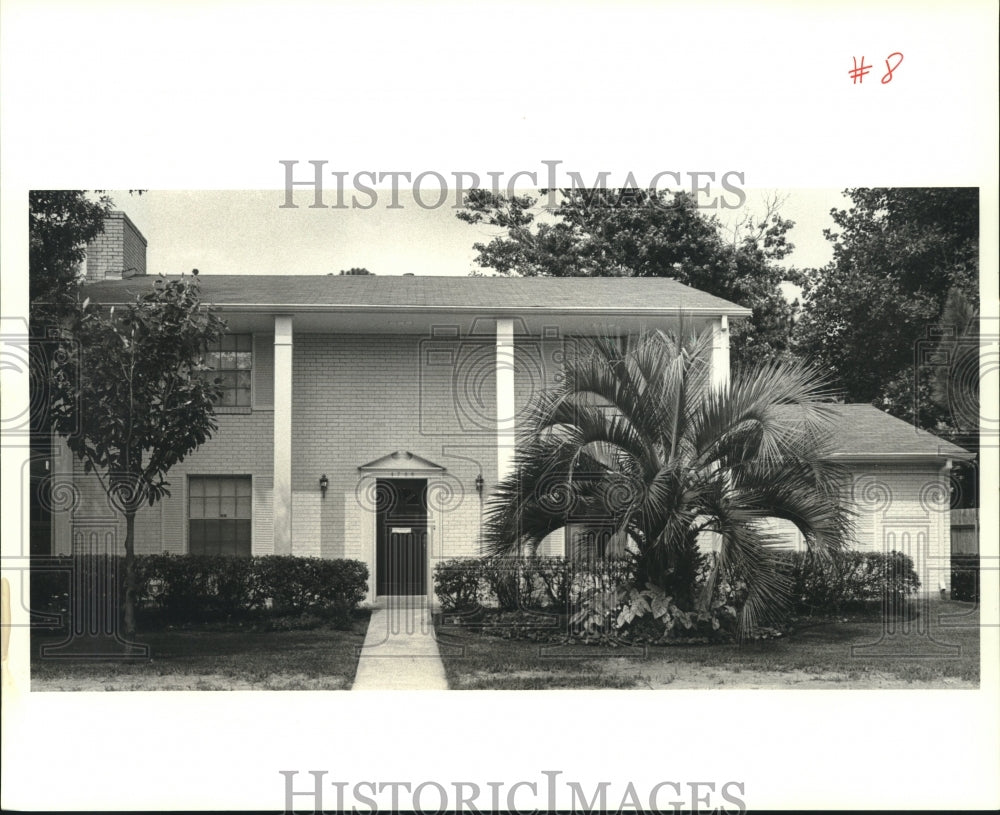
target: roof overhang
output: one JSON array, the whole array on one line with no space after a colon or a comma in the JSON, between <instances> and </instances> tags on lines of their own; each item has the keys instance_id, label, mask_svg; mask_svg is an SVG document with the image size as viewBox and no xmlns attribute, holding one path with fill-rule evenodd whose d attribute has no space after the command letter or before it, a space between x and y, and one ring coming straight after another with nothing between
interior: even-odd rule
<instances>
[{"instance_id":1,"label":"roof overhang","mask_svg":"<svg viewBox=\"0 0 1000 815\"><path fill-rule=\"evenodd\" d=\"M925 463L940 466L950 459L955 460L970 460L975 458L975 454L964 450L957 450L953 451L942 451L938 453L919 452L856 453L839 453L826 456L825 460L840 463L870 463L893 464L914 464Z\"/></svg>"}]
</instances>

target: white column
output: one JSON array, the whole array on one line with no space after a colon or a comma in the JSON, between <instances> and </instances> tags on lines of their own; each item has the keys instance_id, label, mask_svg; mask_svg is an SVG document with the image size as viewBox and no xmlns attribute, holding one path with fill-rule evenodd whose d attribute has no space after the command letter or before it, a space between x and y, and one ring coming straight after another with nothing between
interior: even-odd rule
<instances>
[{"instance_id":1,"label":"white column","mask_svg":"<svg viewBox=\"0 0 1000 815\"><path fill-rule=\"evenodd\" d=\"M515 436L515 417L514 362L514 335L512 319L497 319L496 324L496 388L497 410L497 468L498 479L502 480L514 470Z\"/></svg>"},{"instance_id":2,"label":"white column","mask_svg":"<svg viewBox=\"0 0 1000 815\"><path fill-rule=\"evenodd\" d=\"M938 571L936 585L926 584L929 589L937 589L942 599L946 599L950 596L951 572L951 511L950 507L951 491L951 475L954 465L953 460L948 458L939 471L941 495L946 509L937 513L938 518L937 543L936 551L930 553L936 562ZM936 592L930 591L931 596L937 596Z\"/></svg>"},{"instance_id":3,"label":"white column","mask_svg":"<svg viewBox=\"0 0 1000 815\"><path fill-rule=\"evenodd\" d=\"M711 384L714 390L728 385L730 372L730 354L728 316L723 315L712 322L712 344L710 365L711 377Z\"/></svg>"},{"instance_id":4,"label":"white column","mask_svg":"<svg viewBox=\"0 0 1000 815\"><path fill-rule=\"evenodd\" d=\"M278 315L274 321L274 379L273 450L274 553L280 555L292 554L292 381L293 323L291 315Z\"/></svg>"}]
</instances>

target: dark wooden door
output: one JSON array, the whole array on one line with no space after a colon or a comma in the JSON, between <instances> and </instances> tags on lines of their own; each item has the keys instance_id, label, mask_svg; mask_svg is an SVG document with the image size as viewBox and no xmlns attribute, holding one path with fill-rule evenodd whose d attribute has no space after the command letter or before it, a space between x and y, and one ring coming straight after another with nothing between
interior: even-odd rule
<instances>
[{"instance_id":1,"label":"dark wooden door","mask_svg":"<svg viewBox=\"0 0 1000 815\"><path fill-rule=\"evenodd\" d=\"M427 547L427 481L420 479L380 479L377 493L383 506L377 514L376 589L378 595L421 595L426 593Z\"/></svg>"}]
</instances>

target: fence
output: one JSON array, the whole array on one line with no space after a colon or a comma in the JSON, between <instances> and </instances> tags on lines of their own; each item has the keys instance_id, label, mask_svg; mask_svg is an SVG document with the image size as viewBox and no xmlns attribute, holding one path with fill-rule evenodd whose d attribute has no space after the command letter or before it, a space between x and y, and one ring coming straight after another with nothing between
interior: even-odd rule
<instances>
[{"instance_id":1,"label":"fence","mask_svg":"<svg viewBox=\"0 0 1000 815\"><path fill-rule=\"evenodd\" d=\"M975 555L979 553L978 534L978 508L969 509L952 509L951 514L951 555Z\"/></svg>"}]
</instances>

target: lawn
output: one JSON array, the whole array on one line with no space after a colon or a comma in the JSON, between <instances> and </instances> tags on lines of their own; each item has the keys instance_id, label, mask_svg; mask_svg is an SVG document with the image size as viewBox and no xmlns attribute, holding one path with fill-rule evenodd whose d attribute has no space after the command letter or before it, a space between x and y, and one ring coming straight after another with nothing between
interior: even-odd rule
<instances>
[{"instance_id":1,"label":"lawn","mask_svg":"<svg viewBox=\"0 0 1000 815\"><path fill-rule=\"evenodd\" d=\"M796 631L780 638L745 643L684 646L611 647L576 645L541 645L535 642L484 636L474 630L437 621L437 632L449 685L452 689L699 688L976 688L979 684L979 614L975 604L939 600L906 631L899 622L894 632L887 631L880 620L857 615L832 621L803 622Z\"/></svg>"},{"instance_id":2,"label":"lawn","mask_svg":"<svg viewBox=\"0 0 1000 815\"><path fill-rule=\"evenodd\" d=\"M38 654L41 645L59 642L61 638L34 632L32 638L31 691L78 690L82 691L219 690L338 690L351 688L357 667L358 653L367 629L369 612L359 611L355 615L351 631L324 627L310 630L260 631L220 626L167 630L138 634L136 640L151 646L151 658L147 660L119 660L83 661L43 658Z\"/></svg>"}]
</instances>

